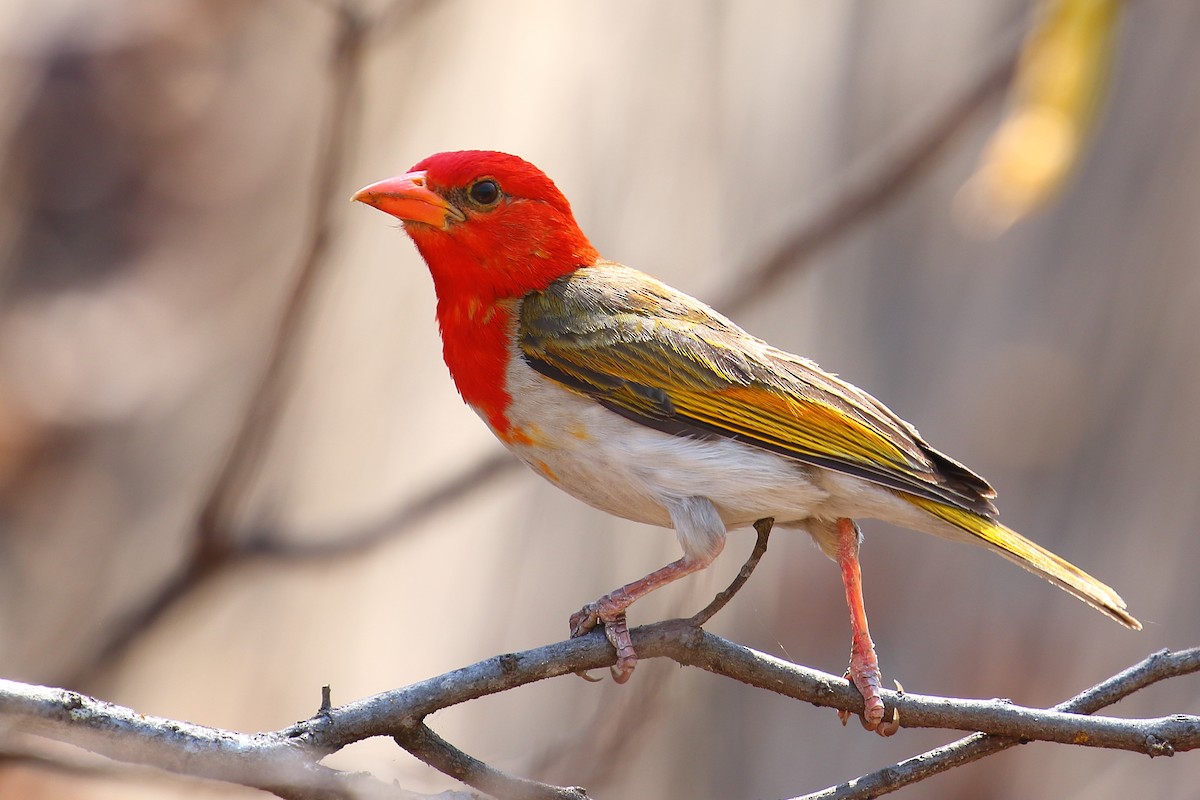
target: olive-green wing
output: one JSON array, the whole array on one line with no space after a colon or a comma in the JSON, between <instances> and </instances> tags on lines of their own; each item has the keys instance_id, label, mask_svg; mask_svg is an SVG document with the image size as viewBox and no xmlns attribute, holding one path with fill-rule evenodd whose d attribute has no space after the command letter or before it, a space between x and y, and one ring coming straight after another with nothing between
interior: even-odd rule
<instances>
[{"instance_id":1,"label":"olive-green wing","mask_svg":"<svg viewBox=\"0 0 1200 800\"><path fill-rule=\"evenodd\" d=\"M719 436L738 440L803 462L860 477L878 484L990 517L996 512L989 499L995 494L985 481L924 443L917 432L868 395L820 369L812 362L768 346L699 302L635 270L607 261L558 279L545 290L527 295L520 308L519 339L524 358L533 369L633 420L666 432L703 437Z\"/></svg>"}]
</instances>

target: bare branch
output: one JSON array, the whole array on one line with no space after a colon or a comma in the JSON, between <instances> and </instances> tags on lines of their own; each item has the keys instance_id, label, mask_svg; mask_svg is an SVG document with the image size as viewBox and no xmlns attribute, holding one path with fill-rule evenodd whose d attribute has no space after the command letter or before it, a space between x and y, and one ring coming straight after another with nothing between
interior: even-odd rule
<instances>
[{"instance_id":1,"label":"bare branch","mask_svg":"<svg viewBox=\"0 0 1200 800\"><path fill-rule=\"evenodd\" d=\"M1021 739L1128 750L1154 756L1200 747L1200 717L1182 715L1140 720L1085 716L1059 711L1027 708L1002 700L953 699L884 690L882 694L888 709L898 709L903 726L978 731ZM798 666L740 646L702 631L695 632L703 641L680 650L658 639L665 635L660 626L648 626L638 631L653 629L654 644L642 644L635 635L635 646L644 657L660 655L796 699L860 714L863 700L846 680ZM1185 651L1165 670L1173 675L1200 671L1200 648Z\"/></svg>"},{"instance_id":2,"label":"bare branch","mask_svg":"<svg viewBox=\"0 0 1200 800\"><path fill-rule=\"evenodd\" d=\"M147 715L71 691L0 680L0 741L13 732L36 735L80 747L120 762L151 767L191 777L212 779L262 789L292 800L416 800L421 797L363 774L334 770L316 763L326 754L276 733L246 734Z\"/></svg>"},{"instance_id":3,"label":"bare branch","mask_svg":"<svg viewBox=\"0 0 1200 800\"><path fill-rule=\"evenodd\" d=\"M952 743L926 752L887 768L856 779L794 800L864 800L882 795L948 770L1003 751L1019 744L1022 740L977 733ZM1160 651L1126 670L1054 707L1058 711L1080 714L1091 714L1120 700L1160 680L1196 671L1197 649L1176 652Z\"/></svg>"},{"instance_id":4,"label":"bare branch","mask_svg":"<svg viewBox=\"0 0 1200 800\"><path fill-rule=\"evenodd\" d=\"M118 760L266 789L288 799L409 796L368 776L340 772L320 765L321 758L351 743L374 736L390 736L431 765L503 798L585 798L583 790L550 786L508 776L454 748L423 725L433 711L545 679L613 664L616 656L602 635L597 634L512 654L502 655L411 685L334 708L322 708L315 717L272 733L245 734L153 717L67 691L0 680L0 722L6 730L30 733L73 744ZM974 730L1007 738L998 745L1037 740L1132 751L1157 756L1200 748L1200 717L1180 714L1152 719L1123 719L1074 713L1101 708L1155 682L1200 671L1200 647L1176 653L1161 652L1052 710L1031 709L1000 700L980 701L884 692L885 703L898 709L905 726ZM663 657L805 702L861 714L862 698L844 678L792 664L714 636L681 619L635 628L632 636L641 658ZM917 758L813 797L867 797L980 757L978 737L934 751L940 765L925 769Z\"/></svg>"},{"instance_id":5,"label":"bare branch","mask_svg":"<svg viewBox=\"0 0 1200 800\"><path fill-rule=\"evenodd\" d=\"M148 715L69 691L0 680L0 716L6 729L35 734L74 745L125 762L154 766L169 771L259 786L282 784L292 775L311 770L313 761L300 747L289 747L285 741L267 734L241 734Z\"/></svg>"},{"instance_id":6,"label":"bare branch","mask_svg":"<svg viewBox=\"0 0 1200 800\"><path fill-rule=\"evenodd\" d=\"M558 787L506 774L465 753L444 740L424 724L420 723L394 737L395 741L414 756L442 772L486 793L509 800L587 800L588 796L584 789L577 787Z\"/></svg>"}]
</instances>

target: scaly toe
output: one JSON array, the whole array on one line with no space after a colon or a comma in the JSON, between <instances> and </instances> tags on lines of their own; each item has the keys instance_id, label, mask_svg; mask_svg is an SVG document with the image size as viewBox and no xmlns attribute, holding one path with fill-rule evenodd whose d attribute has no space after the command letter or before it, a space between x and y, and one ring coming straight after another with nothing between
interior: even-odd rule
<instances>
[{"instance_id":1,"label":"scaly toe","mask_svg":"<svg viewBox=\"0 0 1200 800\"><path fill-rule=\"evenodd\" d=\"M594 629L599 620L592 603L572 615L569 620L570 638L578 638L588 634ZM573 673L588 682L595 683L600 682L602 678L593 676L586 670L581 670Z\"/></svg>"},{"instance_id":2,"label":"scaly toe","mask_svg":"<svg viewBox=\"0 0 1200 800\"><path fill-rule=\"evenodd\" d=\"M600 620L595 608L595 604L589 604L573 614L569 617L570 638L578 638L587 634L596 627Z\"/></svg>"},{"instance_id":3,"label":"scaly toe","mask_svg":"<svg viewBox=\"0 0 1200 800\"><path fill-rule=\"evenodd\" d=\"M878 732L886 736L891 735L898 727L898 716L887 725L896 725L887 732L879 731L884 716L885 708L879 690L881 676L877 668L855 664L854 659L844 675L855 687L863 697L864 709L860 720L865 729ZM844 726L851 716L850 712L839 710L838 715Z\"/></svg>"},{"instance_id":4,"label":"scaly toe","mask_svg":"<svg viewBox=\"0 0 1200 800\"><path fill-rule=\"evenodd\" d=\"M876 730L882 721L885 709L881 698L877 696L864 699L864 712L862 718L864 727L869 730Z\"/></svg>"},{"instance_id":5,"label":"scaly toe","mask_svg":"<svg viewBox=\"0 0 1200 800\"><path fill-rule=\"evenodd\" d=\"M628 631L626 616L623 612L613 618L604 620L605 634L617 653L617 662L610 670L614 681L619 684L625 683L631 676L638 659L633 647L630 635Z\"/></svg>"}]
</instances>

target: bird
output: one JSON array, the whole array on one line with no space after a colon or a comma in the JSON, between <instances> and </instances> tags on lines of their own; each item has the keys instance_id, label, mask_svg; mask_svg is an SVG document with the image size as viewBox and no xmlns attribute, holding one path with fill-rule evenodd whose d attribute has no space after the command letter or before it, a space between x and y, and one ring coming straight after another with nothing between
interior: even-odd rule
<instances>
[{"instance_id":1,"label":"bird","mask_svg":"<svg viewBox=\"0 0 1200 800\"><path fill-rule=\"evenodd\" d=\"M1048 580L1129 628L1141 629L1116 591L998 521L994 489L973 471L930 446L914 428L867 393L804 359L757 339L714 309L636 269L602 258L577 223L567 198L539 168L516 156L493 151L467 150L431 154L403 174L368 185L352 198L399 219L432 275L445 363L462 398L511 452L543 477L588 505L625 519L675 530L682 557L585 605L568 620L573 638L601 627L617 653L611 675L623 684L638 661L626 623L626 610L642 596L710 565L724 548L727 532L770 517L778 528L804 531L840 568L851 621L851 656L846 675L864 698L863 726L886 735L894 732L898 720L883 721L882 678L865 611L859 553L862 536L857 520L869 517L957 542L979 545Z\"/></svg>"}]
</instances>

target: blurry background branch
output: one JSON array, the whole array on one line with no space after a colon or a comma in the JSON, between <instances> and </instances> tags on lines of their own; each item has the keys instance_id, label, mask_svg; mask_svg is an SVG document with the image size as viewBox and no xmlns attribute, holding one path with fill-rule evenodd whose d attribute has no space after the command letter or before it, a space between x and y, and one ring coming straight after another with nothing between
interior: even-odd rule
<instances>
[{"instance_id":1,"label":"blurry background branch","mask_svg":"<svg viewBox=\"0 0 1200 800\"><path fill-rule=\"evenodd\" d=\"M154 594L109 628L107 639L68 682L71 686L83 684L191 591L238 560L257 554L264 548L243 544L236 533L239 505L254 482L265 452L271 445L288 393L293 385L301 333L313 314L313 298L324 273L331 241L335 234L335 210L346 203L338 189L343 185L349 155L358 140L363 60L372 37L386 36L403 14L417 13L425 0L394 0L382 11L369 15L354 2L317 3L336 19L329 59L329 96L324 114L324 140L320 145L312 186L310 219L303 226L306 236L294 282L287 295L265 363L210 490L199 511L190 555L181 570Z\"/></svg>"},{"instance_id":2,"label":"blurry background branch","mask_svg":"<svg viewBox=\"0 0 1200 800\"><path fill-rule=\"evenodd\" d=\"M9 733L29 733L82 747L113 759L263 789L288 798L329 797L408 797L364 776L321 767L320 760L355 741L389 735L416 756L498 798L584 798L584 790L555 787L509 776L470 757L429 730L423 720L438 710L550 678L610 666L616 659L603 636L593 635L525 651L498 656L449 673L339 707L322 708L313 718L279 731L249 735L150 716L67 691L0 680L0 720ZM898 709L903 725L984 732L808 798L866 798L885 793L1022 742L1039 741L1126 750L1155 757L1200 748L1200 718L1181 714L1148 720L1085 716L1157 682L1200 671L1200 647L1174 653L1162 651L1049 711L1025 708L1004 700L978 701L885 692L885 702ZM845 679L780 660L714 636L682 619L635 628L632 639L643 658L666 658L784 696L824 707L862 713L862 699Z\"/></svg>"}]
</instances>

